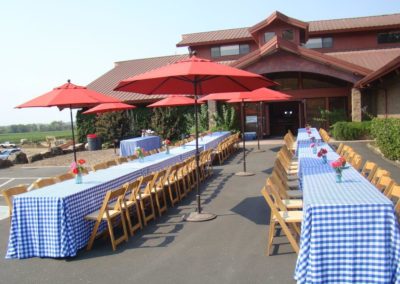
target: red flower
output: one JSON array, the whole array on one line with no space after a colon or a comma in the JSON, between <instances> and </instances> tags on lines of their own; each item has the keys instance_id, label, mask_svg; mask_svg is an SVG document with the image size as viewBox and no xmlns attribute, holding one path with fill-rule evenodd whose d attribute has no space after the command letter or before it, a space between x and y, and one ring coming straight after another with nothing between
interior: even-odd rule
<instances>
[{"instance_id":1,"label":"red flower","mask_svg":"<svg viewBox=\"0 0 400 284\"><path fill-rule=\"evenodd\" d=\"M164 141L165 145L170 145L171 143L172 142L168 139L167 139Z\"/></svg>"},{"instance_id":2,"label":"red flower","mask_svg":"<svg viewBox=\"0 0 400 284\"><path fill-rule=\"evenodd\" d=\"M86 163L87 162L83 159L78 160L78 163L81 164L81 165Z\"/></svg>"},{"instance_id":3,"label":"red flower","mask_svg":"<svg viewBox=\"0 0 400 284\"><path fill-rule=\"evenodd\" d=\"M71 171L75 174L78 174L79 172L78 168L75 168Z\"/></svg>"}]
</instances>

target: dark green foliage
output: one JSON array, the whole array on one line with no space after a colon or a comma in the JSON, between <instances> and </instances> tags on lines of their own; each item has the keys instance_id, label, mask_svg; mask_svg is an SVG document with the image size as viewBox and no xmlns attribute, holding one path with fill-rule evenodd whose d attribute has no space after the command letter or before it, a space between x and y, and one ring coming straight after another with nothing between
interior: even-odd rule
<instances>
[{"instance_id":1,"label":"dark green foliage","mask_svg":"<svg viewBox=\"0 0 400 284\"><path fill-rule=\"evenodd\" d=\"M324 109L320 109L320 117L316 117L312 118L314 127L319 128L324 127L324 126L328 121L330 125L333 125L337 122L344 121L348 120L347 119L346 111L343 109L335 109L331 111L329 110Z\"/></svg>"},{"instance_id":2,"label":"dark green foliage","mask_svg":"<svg viewBox=\"0 0 400 284\"><path fill-rule=\"evenodd\" d=\"M169 107L167 108L157 108L153 109L153 113L151 119L151 128L160 136L164 139L179 140L182 134L186 134L187 128L187 113L193 113L193 107Z\"/></svg>"},{"instance_id":3,"label":"dark green foliage","mask_svg":"<svg viewBox=\"0 0 400 284\"><path fill-rule=\"evenodd\" d=\"M389 118L385 119L375 118L372 120L371 133L376 139L377 145L384 155L388 158L392 160L400 160L400 119L396 118Z\"/></svg>"},{"instance_id":4,"label":"dark green foliage","mask_svg":"<svg viewBox=\"0 0 400 284\"><path fill-rule=\"evenodd\" d=\"M77 125L75 126L77 130L77 140L81 143L87 142L86 141L86 135L89 134L96 133L96 129L95 125L96 119L96 115L94 114L86 115L81 113L85 111L88 109L82 109L77 112L76 119L76 123Z\"/></svg>"},{"instance_id":5,"label":"dark green foliage","mask_svg":"<svg viewBox=\"0 0 400 284\"><path fill-rule=\"evenodd\" d=\"M216 126L211 130L216 131L220 130L231 131L238 131L239 127L238 126L238 121L235 108L233 106L225 104L222 104L218 106L217 113L214 117L216 124Z\"/></svg>"},{"instance_id":6,"label":"dark green foliage","mask_svg":"<svg viewBox=\"0 0 400 284\"><path fill-rule=\"evenodd\" d=\"M199 114L199 132L204 132L208 130L208 108L207 104L203 104L198 108ZM195 131L195 123L194 108L192 108L193 110L192 112L186 113L187 127L187 131L191 132L189 133L194 133Z\"/></svg>"},{"instance_id":7,"label":"dark green foliage","mask_svg":"<svg viewBox=\"0 0 400 284\"><path fill-rule=\"evenodd\" d=\"M129 121L125 112L111 112L109 113L104 113L99 115L95 123L96 134L100 135L102 142L111 142L115 139L121 140L129 131Z\"/></svg>"},{"instance_id":8,"label":"dark green foliage","mask_svg":"<svg viewBox=\"0 0 400 284\"><path fill-rule=\"evenodd\" d=\"M142 106L140 106L135 109L127 111L126 113L129 126L129 130L122 136L125 138L131 137L140 136L141 134L142 129L150 129L151 127L151 119L153 111L152 109Z\"/></svg>"},{"instance_id":9,"label":"dark green foliage","mask_svg":"<svg viewBox=\"0 0 400 284\"><path fill-rule=\"evenodd\" d=\"M371 129L371 122L369 121L365 121L361 122L339 122L335 123L332 127L333 129L332 134L335 139L340 140L353 140L369 138L370 137Z\"/></svg>"}]
</instances>

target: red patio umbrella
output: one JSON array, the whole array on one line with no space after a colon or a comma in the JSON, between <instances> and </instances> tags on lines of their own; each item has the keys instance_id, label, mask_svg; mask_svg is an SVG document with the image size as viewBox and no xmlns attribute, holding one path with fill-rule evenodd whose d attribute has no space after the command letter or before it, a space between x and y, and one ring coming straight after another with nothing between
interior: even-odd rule
<instances>
[{"instance_id":1,"label":"red patio umbrella","mask_svg":"<svg viewBox=\"0 0 400 284\"><path fill-rule=\"evenodd\" d=\"M85 114L104 113L108 112L119 111L127 110L136 108L136 106L123 103L102 103L82 113Z\"/></svg>"},{"instance_id":2,"label":"red patio umbrella","mask_svg":"<svg viewBox=\"0 0 400 284\"><path fill-rule=\"evenodd\" d=\"M155 108L160 107L171 107L184 106L193 105L195 104L195 100L194 99L183 96L171 95L164 99L158 101L154 103L147 106L147 107L151 107Z\"/></svg>"},{"instance_id":3,"label":"red patio umbrella","mask_svg":"<svg viewBox=\"0 0 400 284\"><path fill-rule=\"evenodd\" d=\"M72 112L72 108L79 108L91 106L103 103L108 103L121 102L114 98L102 94L89 89L83 86L74 85L68 79L67 83L55 88L51 91L29 101L23 104L16 106L16 108L45 107L51 107L56 106L61 110L65 108L70 108L71 131L72 130L73 147L74 159L76 163L75 139Z\"/></svg>"},{"instance_id":4,"label":"red patio umbrella","mask_svg":"<svg viewBox=\"0 0 400 284\"><path fill-rule=\"evenodd\" d=\"M222 92L249 91L257 88L270 86L276 83L260 75L213 62L209 60L191 56L191 57L153 70L121 81L115 89L117 91L133 92L147 94L181 94L194 95L195 105L196 158L196 170L197 182L199 175L198 171L199 165L198 134L198 101L198 95ZM214 219L217 215L202 212L201 207L199 184L196 184L197 200L197 212L192 212L186 221L204 221Z\"/></svg>"},{"instance_id":5,"label":"red patio umbrella","mask_svg":"<svg viewBox=\"0 0 400 284\"><path fill-rule=\"evenodd\" d=\"M236 175L243 176L249 176L255 174L247 171L246 166L246 153L245 142L244 119L244 106L245 102L255 102L278 101L285 101L291 99L292 97L286 94L271 89L265 88L259 88L250 92L237 92L217 94L211 94L204 97L200 99L201 101L212 100L221 100L226 101L227 98L231 98L227 102L232 103L241 102L241 130L242 134L243 156L243 171L236 173ZM261 152L259 144L259 125L257 119L258 141L258 150ZM258 113L260 107L258 105Z\"/></svg>"}]
</instances>

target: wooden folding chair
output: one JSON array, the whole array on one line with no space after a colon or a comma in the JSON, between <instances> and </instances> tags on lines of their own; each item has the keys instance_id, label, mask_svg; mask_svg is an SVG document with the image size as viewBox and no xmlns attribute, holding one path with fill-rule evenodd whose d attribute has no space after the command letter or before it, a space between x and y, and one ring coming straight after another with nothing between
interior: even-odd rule
<instances>
[{"instance_id":1,"label":"wooden folding chair","mask_svg":"<svg viewBox=\"0 0 400 284\"><path fill-rule=\"evenodd\" d=\"M361 171L360 170L362 166L362 162L363 160L361 155L357 154L353 157L353 158L351 162L351 164L357 171Z\"/></svg>"},{"instance_id":2,"label":"wooden folding chair","mask_svg":"<svg viewBox=\"0 0 400 284\"><path fill-rule=\"evenodd\" d=\"M175 203L179 202L180 198L179 187L179 182L177 182L177 165L175 165L168 168L166 173L165 186L168 190L168 193L171 206L174 207Z\"/></svg>"},{"instance_id":3,"label":"wooden folding chair","mask_svg":"<svg viewBox=\"0 0 400 284\"><path fill-rule=\"evenodd\" d=\"M371 181L378 167L375 163L368 161L366 161L361 171L361 174L370 181Z\"/></svg>"},{"instance_id":4,"label":"wooden folding chair","mask_svg":"<svg viewBox=\"0 0 400 284\"><path fill-rule=\"evenodd\" d=\"M13 202L13 197L16 195L21 194L27 192L28 185L22 184L20 185L6 189L2 191L3 196L8 207L8 210L10 221L12 216Z\"/></svg>"},{"instance_id":5,"label":"wooden folding chair","mask_svg":"<svg viewBox=\"0 0 400 284\"><path fill-rule=\"evenodd\" d=\"M336 153L340 155L343 149L344 145L343 143L340 143L336 150Z\"/></svg>"},{"instance_id":6,"label":"wooden folding chair","mask_svg":"<svg viewBox=\"0 0 400 284\"><path fill-rule=\"evenodd\" d=\"M92 170L95 172L99 170L108 168L108 167L107 163L99 163L97 164L96 164L92 166Z\"/></svg>"},{"instance_id":7,"label":"wooden folding chair","mask_svg":"<svg viewBox=\"0 0 400 284\"><path fill-rule=\"evenodd\" d=\"M162 170L154 174L154 178L152 182L153 186L151 190L151 192L154 196L153 201L154 201L157 208L157 212L161 218L162 213L167 211L167 201L166 197L165 188L166 174L167 170Z\"/></svg>"},{"instance_id":8,"label":"wooden folding chair","mask_svg":"<svg viewBox=\"0 0 400 284\"><path fill-rule=\"evenodd\" d=\"M127 157L128 159L128 160L132 161L137 159L138 157L134 154L135 155L131 155Z\"/></svg>"},{"instance_id":9,"label":"wooden folding chair","mask_svg":"<svg viewBox=\"0 0 400 284\"><path fill-rule=\"evenodd\" d=\"M40 178L36 180L29 188L31 190L39 189L47 186L55 184L57 182L53 179L55 178Z\"/></svg>"},{"instance_id":10,"label":"wooden folding chair","mask_svg":"<svg viewBox=\"0 0 400 284\"><path fill-rule=\"evenodd\" d=\"M376 185L381 177L383 176L387 176L390 177L391 173L388 171L382 168L378 167L378 168L375 172L371 180L369 181L373 184Z\"/></svg>"},{"instance_id":11,"label":"wooden folding chair","mask_svg":"<svg viewBox=\"0 0 400 284\"><path fill-rule=\"evenodd\" d=\"M106 162L107 168L112 166L116 166L117 164L118 163L114 160L110 160Z\"/></svg>"},{"instance_id":12,"label":"wooden folding chair","mask_svg":"<svg viewBox=\"0 0 400 284\"><path fill-rule=\"evenodd\" d=\"M387 176L382 176L377 182L375 185L376 188L380 191L386 196L390 193L391 189L394 184L394 182L391 177Z\"/></svg>"},{"instance_id":13,"label":"wooden folding chair","mask_svg":"<svg viewBox=\"0 0 400 284\"><path fill-rule=\"evenodd\" d=\"M128 162L128 158L126 157L119 157L115 159L115 162L119 165L125 163L126 163Z\"/></svg>"},{"instance_id":14,"label":"wooden folding chair","mask_svg":"<svg viewBox=\"0 0 400 284\"><path fill-rule=\"evenodd\" d=\"M95 221L95 224L87 246L87 250L91 250L95 239L97 235L99 227L102 221L107 221L107 227L113 251L115 251L117 245L124 241L128 241L128 234L126 226L125 219L122 208L123 204L126 208L125 199L125 193L126 189L122 187L115 190L109 190L106 194L102 205L100 209L89 214L84 218L88 220ZM122 223L123 235L116 239L115 239L113 222L118 219L119 218ZM116 199L112 206L109 204Z\"/></svg>"},{"instance_id":15,"label":"wooden folding chair","mask_svg":"<svg viewBox=\"0 0 400 284\"><path fill-rule=\"evenodd\" d=\"M144 228L141 217L140 208L137 199L138 193L140 189L140 180L138 179L134 181L127 183L123 186L125 189L125 202L122 203L122 208L125 213L126 219L128 223L128 230L131 236L133 236L136 230Z\"/></svg>"},{"instance_id":16,"label":"wooden folding chair","mask_svg":"<svg viewBox=\"0 0 400 284\"><path fill-rule=\"evenodd\" d=\"M300 190L299 189L295 190L290 190L288 186L284 181L280 179L276 171L273 171L269 179L267 179L267 183L269 180L275 184L279 190L280 196L282 196L282 198L289 199L301 199L303 195L303 192Z\"/></svg>"},{"instance_id":17,"label":"wooden folding chair","mask_svg":"<svg viewBox=\"0 0 400 284\"><path fill-rule=\"evenodd\" d=\"M190 191L187 184L185 168L185 163L183 162L178 164L179 166L177 169L177 181L179 184L180 194L181 198L186 196L189 192Z\"/></svg>"},{"instance_id":18,"label":"wooden folding chair","mask_svg":"<svg viewBox=\"0 0 400 284\"><path fill-rule=\"evenodd\" d=\"M289 228L289 225L297 234L300 230L299 227L302 221L303 215L303 211L288 211L283 208L279 208L277 202L278 196L271 191L273 191L271 187L266 187L264 186L261 191L262 194L271 210L271 213L268 238L266 253L270 256L270 250L272 246L275 232L275 228L278 223L287 237L294 251L298 254L299 252L299 245L296 239L293 235Z\"/></svg>"},{"instance_id":19,"label":"wooden folding chair","mask_svg":"<svg viewBox=\"0 0 400 284\"><path fill-rule=\"evenodd\" d=\"M138 193L137 198L139 202L142 216L143 225L145 225L146 226L149 221L156 218L155 210L152 196L151 191L153 187L154 174L150 174L150 175L140 177L140 182L139 189L140 189Z\"/></svg>"},{"instance_id":20,"label":"wooden folding chair","mask_svg":"<svg viewBox=\"0 0 400 284\"><path fill-rule=\"evenodd\" d=\"M60 182L72 179L74 178L74 174L70 172L68 173L66 173L55 177L54 179L58 182Z\"/></svg>"}]
</instances>

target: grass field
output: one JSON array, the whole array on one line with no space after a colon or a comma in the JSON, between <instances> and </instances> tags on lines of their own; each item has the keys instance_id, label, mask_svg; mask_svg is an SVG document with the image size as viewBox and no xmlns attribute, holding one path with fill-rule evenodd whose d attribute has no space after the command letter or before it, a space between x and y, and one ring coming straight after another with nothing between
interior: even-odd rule
<instances>
[{"instance_id":1,"label":"grass field","mask_svg":"<svg viewBox=\"0 0 400 284\"><path fill-rule=\"evenodd\" d=\"M72 138L71 130L64 130L62 131L57 131L39 132L17 133L12 133L0 134L0 143L4 143L4 142L8 141L11 143L20 143L21 138L22 139L26 139L29 141L34 142L45 141L46 136L54 136L58 139Z\"/></svg>"}]
</instances>

